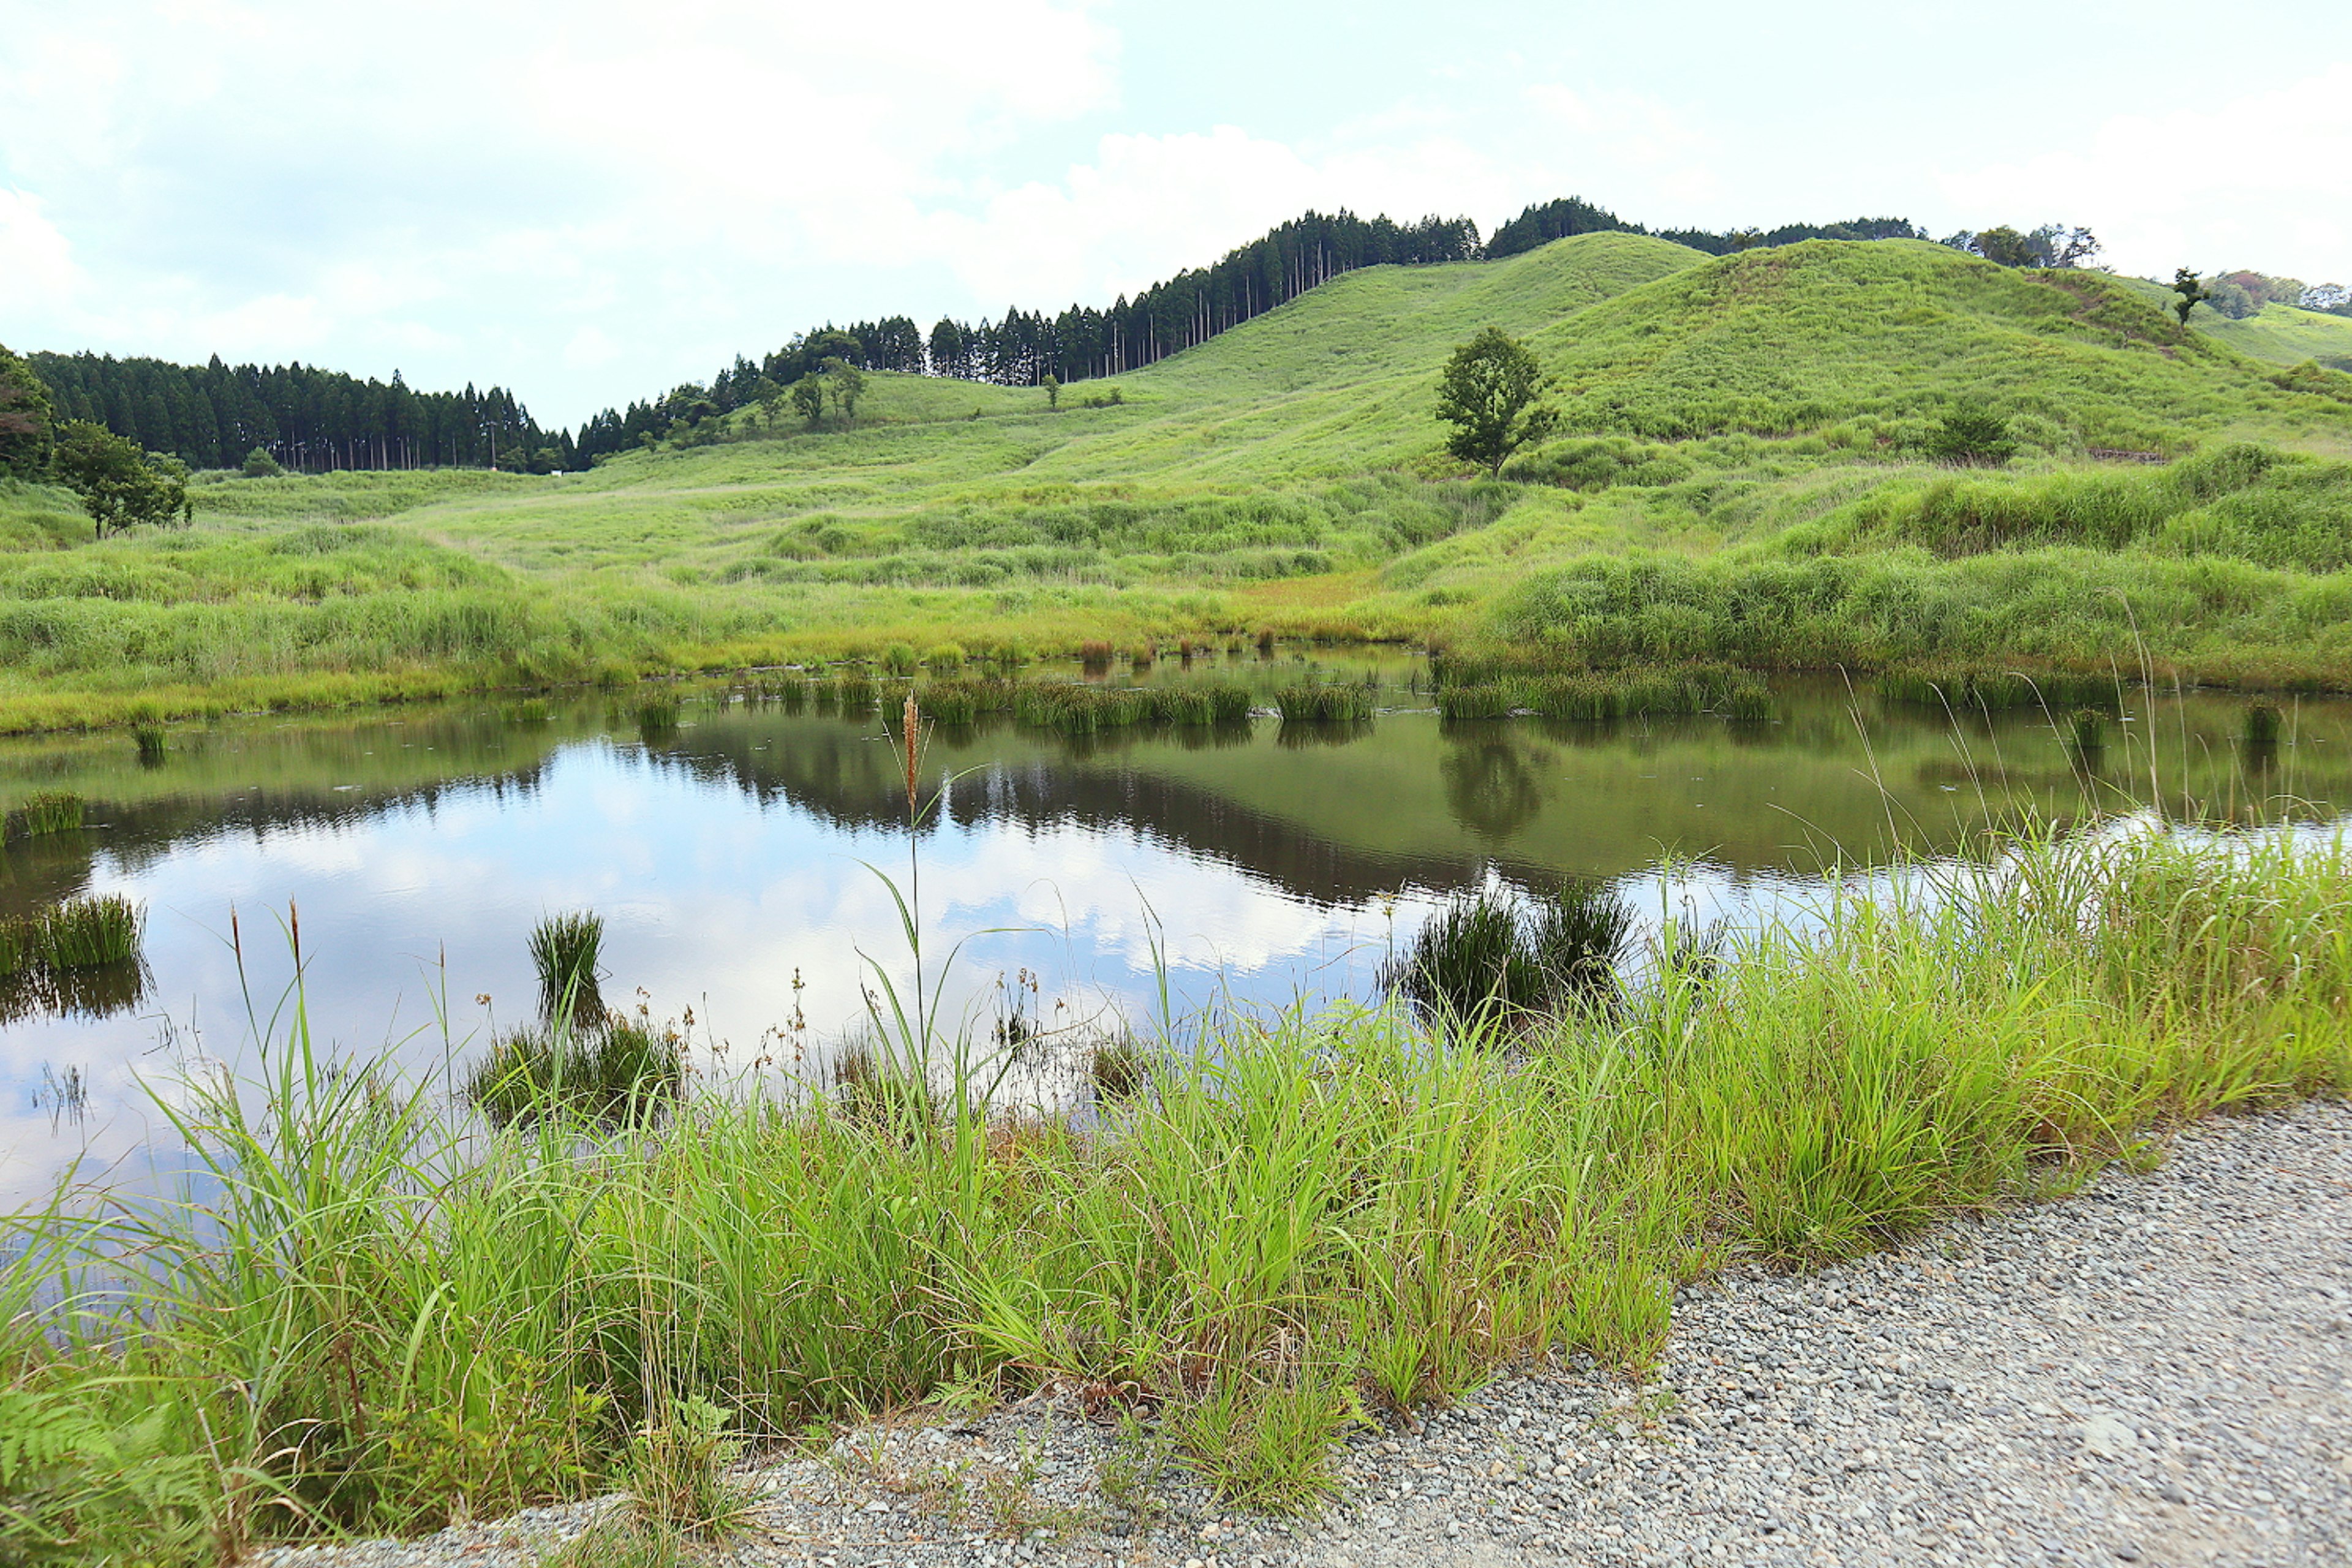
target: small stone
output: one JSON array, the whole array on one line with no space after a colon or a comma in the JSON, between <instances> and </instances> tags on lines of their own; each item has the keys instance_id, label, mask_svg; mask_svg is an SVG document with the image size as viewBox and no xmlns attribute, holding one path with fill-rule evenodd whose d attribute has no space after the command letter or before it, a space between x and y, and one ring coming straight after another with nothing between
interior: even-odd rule
<instances>
[{"instance_id":1,"label":"small stone","mask_svg":"<svg viewBox=\"0 0 2352 1568\"><path fill-rule=\"evenodd\" d=\"M2101 1414L2091 1416L2082 1426L2080 1433L2084 1451L2104 1458L2118 1458L2137 1446L2137 1436L2130 1426L2112 1415Z\"/></svg>"}]
</instances>

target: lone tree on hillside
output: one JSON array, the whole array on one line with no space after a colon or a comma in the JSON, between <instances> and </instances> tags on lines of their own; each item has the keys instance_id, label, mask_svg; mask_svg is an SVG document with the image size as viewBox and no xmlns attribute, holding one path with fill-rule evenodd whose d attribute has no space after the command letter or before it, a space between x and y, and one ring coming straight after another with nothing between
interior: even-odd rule
<instances>
[{"instance_id":1,"label":"lone tree on hillside","mask_svg":"<svg viewBox=\"0 0 2352 1568\"><path fill-rule=\"evenodd\" d=\"M2211 298L2210 293L2202 287L2198 274L2185 268L2177 268L2171 289L2181 296L2173 307L2182 327L2187 325L2190 312L2197 304Z\"/></svg>"},{"instance_id":2,"label":"lone tree on hillside","mask_svg":"<svg viewBox=\"0 0 2352 1568\"><path fill-rule=\"evenodd\" d=\"M823 378L816 373L811 372L803 375L791 385L789 398L796 411L802 415L810 427L814 428L821 422L825 400L825 391Z\"/></svg>"},{"instance_id":3,"label":"lone tree on hillside","mask_svg":"<svg viewBox=\"0 0 2352 1568\"><path fill-rule=\"evenodd\" d=\"M865 375L855 364L841 357L834 356L824 360L824 380L829 385L834 401L845 423L854 423L856 402L865 389Z\"/></svg>"},{"instance_id":4,"label":"lone tree on hillside","mask_svg":"<svg viewBox=\"0 0 2352 1568\"><path fill-rule=\"evenodd\" d=\"M41 476L48 468L54 437L52 403L47 386L25 361L0 345L0 475L30 479Z\"/></svg>"},{"instance_id":5,"label":"lone tree on hillside","mask_svg":"<svg viewBox=\"0 0 2352 1568\"><path fill-rule=\"evenodd\" d=\"M1439 418L1455 426L1445 446L1453 456L1485 468L1497 478L1504 463L1521 447L1547 437L1558 426L1558 411L1540 398L1557 384L1544 374L1532 350L1497 328L1489 327L1454 352L1441 377L1436 411Z\"/></svg>"},{"instance_id":6,"label":"lone tree on hillside","mask_svg":"<svg viewBox=\"0 0 2352 1568\"><path fill-rule=\"evenodd\" d=\"M163 525L192 521L193 510L186 495L184 467L173 458L157 458L93 421L68 421L60 428L54 462L58 476L79 495L100 537L142 522Z\"/></svg>"}]
</instances>

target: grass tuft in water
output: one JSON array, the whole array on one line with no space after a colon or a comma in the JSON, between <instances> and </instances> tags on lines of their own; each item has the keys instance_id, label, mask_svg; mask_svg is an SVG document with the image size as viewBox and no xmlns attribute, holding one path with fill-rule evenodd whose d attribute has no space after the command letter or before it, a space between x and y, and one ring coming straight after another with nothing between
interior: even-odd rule
<instances>
[{"instance_id":1,"label":"grass tuft in water","mask_svg":"<svg viewBox=\"0 0 2352 1568\"><path fill-rule=\"evenodd\" d=\"M646 1021L611 1015L584 1025L563 1024L522 1029L499 1038L468 1078L465 1095L495 1126L581 1121L614 1128L645 1124L677 1098L684 1077L680 1041Z\"/></svg>"},{"instance_id":2,"label":"grass tuft in water","mask_svg":"<svg viewBox=\"0 0 2352 1568\"><path fill-rule=\"evenodd\" d=\"M167 748L166 732L160 727L143 724L135 727L133 731L134 741L138 756L142 764L153 765L162 763L165 758Z\"/></svg>"},{"instance_id":3,"label":"grass tuft in water","mask_svg":"<svg viewBox=\"0 0 2352 1568\"><path fill-rule=\"evenodd\" d=\"M22 836L32 837L79 830L85 824L86 804L80 795L68 792L41 792L26 796L17 814L17 830Z\"/></svg>"},{"instance_id":4,"label":"grass tuft in water","mask_svg":"<svg viewBox=\"0 0 2352 1568\"><path fill-rule=\"evenodd\" d=\"M2283 732L2284 721L2281 710L2273 703L2257 701L2246 710L2243 723L2243 738L2251 746L2273 746L2278 742Z\"/></svg>"},{"instance_id":5,"label":"grass tuft in water","mask_svg":"<svg viewBox=\"0 0 2352 1568\"><path fill-rule=\"evenodd\" d=\"M1284 687L1276 692L1276 704L1284 723L1349 723L1370 720L1376 712L1375 692L1368 686L1351 683L1305 682Z\"/></svg>"},{"instance_id":6,"label":"grass tuft in water","mask_svg":"<svg viewBox=\"0 0 2352 1568\"><path fill-rule=\"evenodd\" d=\"M675 739L678 731L679 709L676 700L664 698L646 701L635 707L635 717L637 730L642 741L649 746L667 743Z\"/></svg>"},{"instance_id":7,"label":"grass tuft in water","mask_svg":"<svg viewBox=\"0 0 2352 1568\"><path fill-rule=\"evenodd\" d=\"M123 895L99 895L76 898L33 916L0 917L0 977L76 971L125 963L140 957L143 935L143 912Z\"/></svg>"},{"instance_id":8,"label":"grass tuft in water","mask_svg":"<svg viewBox=\"0 0 2352 1568\"><path fill-rule=\"evenodd\" d=\"M604 924L601 915L583 910L542 918L534 927L528 943L538 982L540 1016L549 1022L566 1017L575 1022L599 1019L607 1012L600 992L600 960Z\"/></svg>"},{"instance_id":9,"label":"grass tuft in water","mask_svg":"<svg viewBox=\"0 0 2352 1568\"><path fill-rule=\"evenodd\" d=\"M1618 969L1634 921L1632 907L1603 884L1579 880L1532 900L1492 887L1456 896L1427 920L1406 952L1382 967L1382 986L1406 1000L1430 1025L1475 1037L1502 1026L1519 1027L1540 1016L1609 1009L1619 996Z\"/></svg>"}]
</instances>

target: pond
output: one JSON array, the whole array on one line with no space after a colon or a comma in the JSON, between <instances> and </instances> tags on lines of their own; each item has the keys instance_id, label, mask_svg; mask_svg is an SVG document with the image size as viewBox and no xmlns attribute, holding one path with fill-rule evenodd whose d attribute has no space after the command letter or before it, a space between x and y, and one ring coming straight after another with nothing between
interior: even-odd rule
<instances>
[{"instance_id":1,"label":"pond","mask_svg":"<svg viewBox=\"0 0 2352 1568\"><path fill-rule=\"evenodd\" d=\"M11 838L0 852L0 915L33 913L79 893L123 893L145 909L144 963L61 991L0 987L0 1191L14 1207L58 1178L152 1180L179 1159L148 1091L208 1061L250 1071L259 1039L283 1035L297 925L308 1016L321 1047L457 1078L497 1029L526 1021L535 1005L528 933L544 914L590 909L604 916L606 1000L683 1026L707 1071L816 1060L861 1018L875 963L905 983L908 955L886 875L911 889L901 760L877 718L782 710L718 683L677 690L677 724L640 722L646 691L495 699L330 718L234 720L173 730L159 758L116 733L0 742L0 807L63 789L89 803L83 829ZM1163 975L1174 1011L1371 995L1380 965L1444 898L1492 879L1533 887L1571 877L1611 879L1647 913L1702 922L1803 897L1828 868L1964 853L1986 828L2160 803L2172 815L2219 823L2330 817L2352 802L2352 703L2290 701L2274 747L2245 742L2246 698L2130 692L2104 747L2086 755L2040 710L1954 718L1820 679L1780 684L1765 722L1693 717L1596 725L1521 719L1446 723L1428 703L1423 667L1402 652L1286 649L1154 670L1150 679L1240 679L1262 697L1306 674L1379 683L1376 720L1345 727L1249 723L1067 737L990 720L929 737L925 786L947 777L944 809L916 844L927 964L968 936L947 994L982 1034L1010 1012L1045 1025L1156 1016Z\"/></svg>"}]
</instances>

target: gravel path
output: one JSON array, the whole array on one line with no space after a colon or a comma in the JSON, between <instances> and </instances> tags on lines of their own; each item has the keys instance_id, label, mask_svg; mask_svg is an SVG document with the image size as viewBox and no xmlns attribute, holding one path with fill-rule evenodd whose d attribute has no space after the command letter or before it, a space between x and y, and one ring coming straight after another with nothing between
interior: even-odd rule
<instances>
[{"instance_id":1,"label":"gravel path","mask_svg":"<svg viewBox=\"0 0 2352 1568\"><path fill-rule=\"evenodd\" d=\"M761 1468L755 1529L730 1554L741 1564L1036 1564L1477 1568L1522 1563L2352 1564L2352 1107L2331 1103L2191 1129L2153 1175L2107 1174L2072 1200L1944 1226L1903 1250L1802 1279L1742 1272L1685 1295L1663 1361L1639 1389L1585 1366L1509 1379L1412 1433L1367 1434L1349 1449L1344 1503L1323 1520L1285 1524L1221 1513L1179 1474L1122 1475L1134 1460L1074 1408L1023 1406L956 1428L903 1426L845 1436L829 1454ZM524 1568L608 1504L546 1510L410 1543L376 1542L271 1553L284 1568Z\"/></svg>"}]
</instances>

